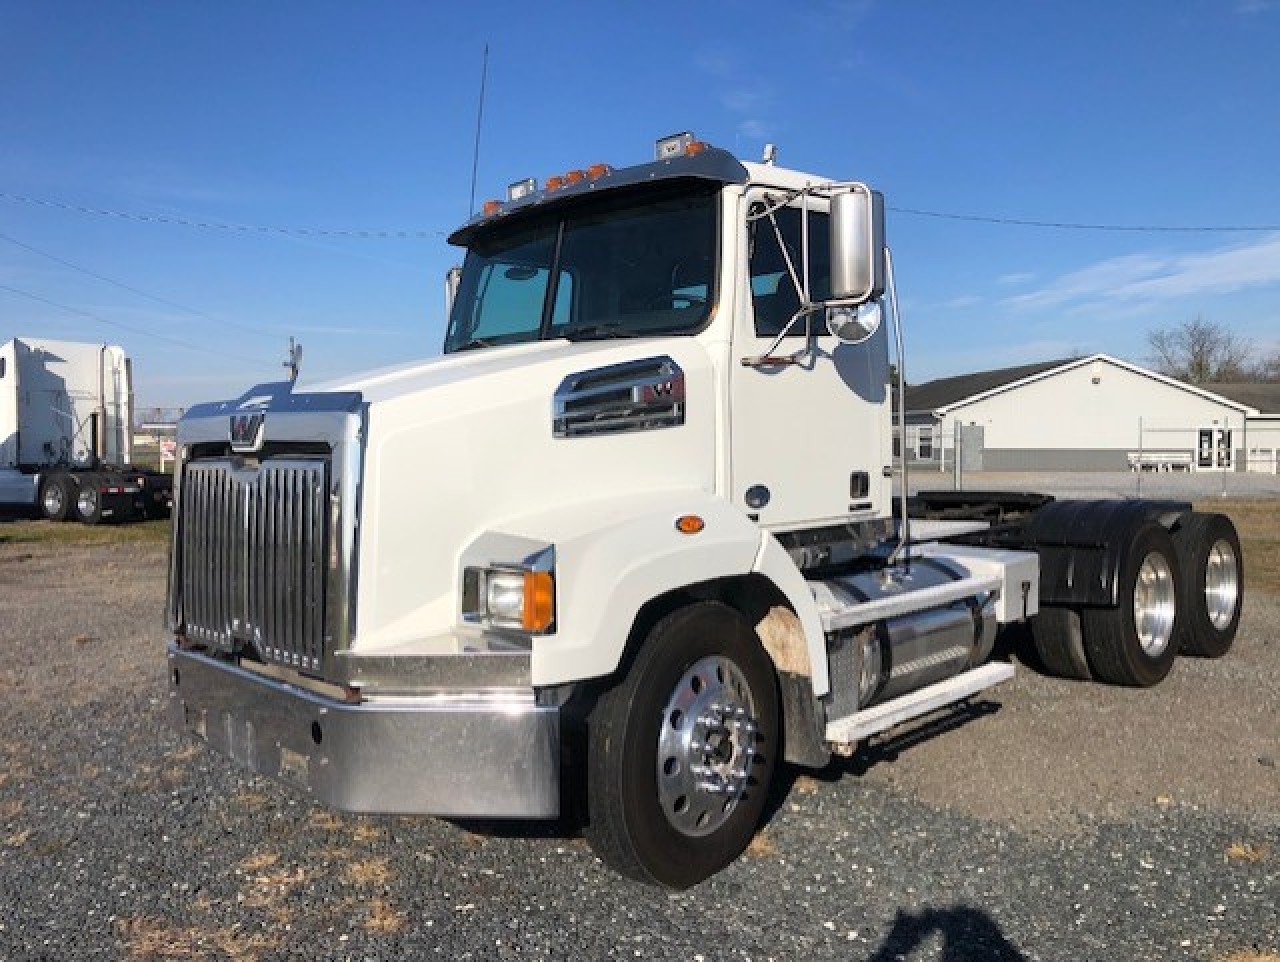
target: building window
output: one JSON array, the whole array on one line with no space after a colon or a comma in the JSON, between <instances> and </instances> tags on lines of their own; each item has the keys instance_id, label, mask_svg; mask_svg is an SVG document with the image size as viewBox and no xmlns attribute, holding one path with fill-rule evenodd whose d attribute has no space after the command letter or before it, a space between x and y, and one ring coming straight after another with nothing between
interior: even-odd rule
<instances>
[{"instance_id":1,"label":"building window","mask_svg":"<svg viewBox=\"0 0 1280 962\"><path fill-rule=\"evenodd\" d=\"M934 455L933 452L933 445L932 428L923 426L919 429L918 448L918 458L922 460L932 460Z\"/></svg>"}]
</instances>

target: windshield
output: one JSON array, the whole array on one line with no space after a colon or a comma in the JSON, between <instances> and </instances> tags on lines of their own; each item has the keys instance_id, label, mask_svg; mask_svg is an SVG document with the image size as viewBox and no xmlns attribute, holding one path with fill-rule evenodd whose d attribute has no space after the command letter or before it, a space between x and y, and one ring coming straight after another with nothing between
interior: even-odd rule
<instances>
[{"instance_id":1,"label":"windshield","mask_svg":"<svg viewBox=\"0 0 1280 962\"><path fill-rule=\"evenodd\" d=\"M716 191L685 187L678 192L650 189L641 194L550 212L533 222L525 220L509 229L479 236L467 252L445 340L445 353L548 338L630 337L699 331L708 318L713 297L716 244Z\"/></svg>"}]
</instances>

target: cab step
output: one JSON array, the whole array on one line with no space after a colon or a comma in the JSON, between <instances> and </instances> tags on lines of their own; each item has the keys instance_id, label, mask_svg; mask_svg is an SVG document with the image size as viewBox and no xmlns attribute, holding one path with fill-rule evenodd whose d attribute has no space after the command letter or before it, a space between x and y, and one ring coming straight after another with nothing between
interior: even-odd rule
<instances>
[{"instance_id":1,"label":"cab step","mask_svg":"<svg viewBox=\"0 0 1280 962\"><path fill-rule=\"evenodd\" d=\"M990 662L952 677L828 723L826 730L826 741L835 744L853 744L862 739L966 698L1010 679L1016 674L1013 665L1002 662Z\"/></svg>"}]
</instances>

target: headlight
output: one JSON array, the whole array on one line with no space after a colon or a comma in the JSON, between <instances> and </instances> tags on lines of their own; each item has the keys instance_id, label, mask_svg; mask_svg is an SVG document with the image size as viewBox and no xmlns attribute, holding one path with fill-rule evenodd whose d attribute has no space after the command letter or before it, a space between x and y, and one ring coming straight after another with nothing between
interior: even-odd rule
<instances>
[{"instance_id":1,"label":"headlight","mask_svg":"<svg viewBox=\"0 0 1280 962\"><path fill-rule=\"evenodd\" d=\"M495 626L540 633L548 631L555 621L554 580L552 572L469 567L464 569L462 609L464 619L485 622Z\"/></svg>"}]
</instances>

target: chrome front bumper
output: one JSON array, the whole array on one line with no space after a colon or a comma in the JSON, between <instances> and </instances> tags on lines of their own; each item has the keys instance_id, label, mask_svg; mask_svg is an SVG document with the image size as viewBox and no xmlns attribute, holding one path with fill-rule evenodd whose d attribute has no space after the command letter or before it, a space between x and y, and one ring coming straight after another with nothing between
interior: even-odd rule
<instances>
[{"instance_id":1,"label":"chrome front bumper","mask_svg":"<svg viewBox=\"0 0 1280 962\"><path fill-rule=\"evenodd\" d=\"M550 818L559 815L559 713L557 707L536 705L533 691L502 689L374 698L354 704L332 699L198 653L169 645L170 718L175 726L207 741L213 748L251 770L301 787L325 804L343 811L369 813L412 813L468 817Z\"/></svg>"}]
</instances>

